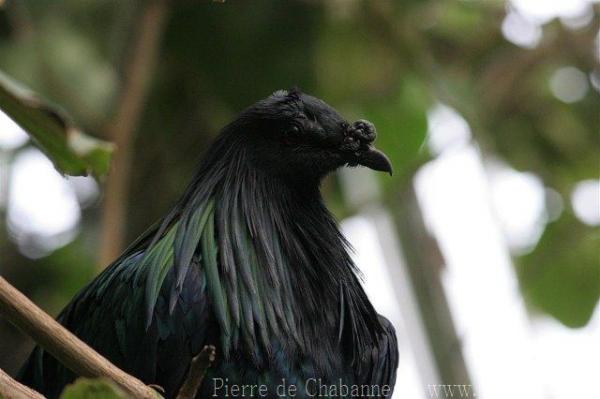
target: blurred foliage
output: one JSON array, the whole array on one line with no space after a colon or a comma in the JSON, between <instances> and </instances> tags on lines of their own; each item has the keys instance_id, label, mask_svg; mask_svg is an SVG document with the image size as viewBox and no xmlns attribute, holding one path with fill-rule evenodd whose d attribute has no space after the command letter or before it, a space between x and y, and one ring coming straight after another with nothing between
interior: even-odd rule
<instances>
[{"instance_id":1,"label":"blurred foliage","mask_svg":"<svg viewBox=\"0 0 600 399\"><path fill-rule=\"evenodd\" d=\"M72 384L67 386L59 398L64 399L126 399L130 397L111 381L104 379L94 379L80 378Z\"/></svg>"},{"instance_id":2,"label":"blurred foliage","mask_svg":"<svg viewBox=\"0 0 600 399\"><path fill-rule=\"evenodd\" d=\"M31 137L33 142L51 159L58 170L63 174L78 176L92 174L98 178L105 176L108 171L113 148L110 143L95 139L82 133L61 110L48 104L41 100L33 93L17 84L4 75L0 73L0 109L22 127Z\"/></svg>"},{"instance_id":3,"label":"blurred foliage","mask_svg":"<svg viewBox=\"0 0 600 399\"><path fill-rule=\"evenodd\" d=\"M279 88L297 86L331 103L350 119L367 118L375 122L381 134L377 144L391 156L396 172L393 179L382 178L388 206L402 207L402 185L410 184L414 171L431 157L424 143L427 130L427 112L436 101L447 104L464 116L485 156L501 158L518 170L534 172L567 202L575 184L585 178L598 178L600 145L598 130L599 93L591 88L582 100L568 105L554 97L547 82L557 68L572 65L587 74L600 73L592 51L600 20L596 12L588 26L574 30L565 28L558 20L545 25L543 39L534 49L524 49L507 42L500 30L507 6L503 0L481 1L426 0L388 1L347 0L327 1L229 0L223 3L182 0L170 2L170 19L163 38L159 63L137 132L128 204L128 233L130 241L171 206L185 186L210 139L240 110ZM61 104L88 133L104 138L114 110L140 13L148 2L107 0L9 1L0 10L0 68L52 101ZM598 258L598 230L582 224L567 206L561 217L550 224L532 253L516 259L522 290L532 307L550 314L569 326L584 326L600 298L600 262ZM22 257L1 233L2 272L44 307L54 312L91 276L97 248L99 208L86 209L79 239L48 257L33 262ZM342 213L345 206L335 176L323 185L332 208ZM14 371L19 361L0 354L0 367Z\"/></svg>"},{"instance_id":4,"label":"blurred foliage","mask_svg":"<svg viewBox=\"0 0 600 399\"><path fill-rule=\"evenodd\" d=\"M422 83L413 77L407 75L401 83L399 88L395 92L395 96L378 101L373 101L365 105L363 114L365 118L373 122L381 132L402 132L402 134L380 134L376 145L384 149L390 149L389 156L395 169L393 178L380 179L387 189L395 194L399 184L411 176L419 160L426 160L429 156L425 146L425 136L427 129L427 117L426 113L428 102L423 94L424 90ZM393 119L390 115L394 115Z\"/></svg>"}]
</instances>

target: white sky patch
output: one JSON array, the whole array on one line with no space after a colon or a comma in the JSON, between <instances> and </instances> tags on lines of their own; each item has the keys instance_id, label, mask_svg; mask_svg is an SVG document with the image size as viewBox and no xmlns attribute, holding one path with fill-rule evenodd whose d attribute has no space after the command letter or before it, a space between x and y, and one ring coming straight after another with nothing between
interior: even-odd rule
<instances>
[{"instance_id":1,"label":"white sky patch","mask_svg":"<svg viewBox=\"0 0 600 399\"><path fill-rule=\"evenodd\" d=\"M579 101L584 98L589 89L588 78L584 73L575 67L570 66L557 69L553 74L550 80L550 88L555 97L566 103L573 103Z\"/></svg>"},{"instance_id":2,"label":"white sky patch","mask_svg":"<svg viewBox=\"0 0 600 399\"><path fill-rule=\"evenodd\" d=\"M462 343L464 356L478 397L489 399L544 399L538 373L531 347L531 333L528 322L528 318L504 239L493 214L487 184L487 178L478 151L470 144L462 148L447 152L424 166L416 175L415 184L418 199L423 209L426 222L439 241L447 266L443 275L443 284L448 298L452 316Z\"/></svg>"},{"instance_id":3,"label":"white sky patch","mask_svg":"<svg viewBox=\"0 0 600 399\"><path fill-rule=\"evenodd\" d=\"M468 145L463 148L447 152L424 166L416 175L415 184L418 199L423 209L425 221L438 240L447 263L443 281L454 321L463 346L463 351L478 397L497 399L564 399L589 397L595 391L590 382L596 380L600 355L600 306L589 324L582 329L571 329L548 317L536 317L533 321L527 313L497 217L492 210L494 194L482 165L481 156L473 146ZM509 171L509 175L502 178L501 198L513 192L515 196L524 197L523 192L529 191L530 200L524 200L523 207L533 213L540 213L542 200L539 191L545 196L548 210L555 218L563 208L562 200L553 190L544 189L535 176ZM582 181L573 192L573 206L591 222L600 223L600 180ZM509 216L515 210L515 206L507 206Z\"/></svg>"},{"instance_id":4,"label":"white sky patch","mask_svg":"<svg viewBox=\"0 0 600 399\"><path fill-rule=\"evenodd\" d=\"M557 18L569 29L580 29L588 26L593 19L594 13L593 4L599 2L599 0L510 0L507 9L507 14L502 24L502 33L507 40L523 48L533 48L537 46L542 38L543 34L542 26L547 23Z\"/></svg>"},{"instance_id":5,"label":"white sky patch","mask_svg":"<svg viewBox=\"0 0 600 399\"><path fill-rule=\"evenodd\" d=\"M561 22L568 28L572 30L576 30L581 29L589 25L593 19L594 15L593 9L590 4L587 8L586 12L579 15L573 16L568 16L560 17Z\"/></svg>"},{"instance_id":6,"label":"white sky patch","mask_svg":"<svg viewBox=\"0 0 600 399\"><path fill-rule=\"evenodd\" d=\"M564 207L562 196L545 186L534 174L519 172L503 164L491 164L486 174L481 156L473 145L465 144L443 153L420 169L415 178L415 187L427 226L437 238L447 264L442 277L443 284L477 396L486 398L563 399L590 396L590 383L596 376L600 347L596 343L600 337L600 309L596 310L594 318L586 327L576 330L570 329L547 317L538 317L532 322L526 310L506 244L534 244L547 221L559 217ZM580 182L573 192L571 200L578 216L591 224L600 224L600 179ZM443 131L446 126L441 122L436 128Z\"/></svg>"},{"instance_id":7,"label":"white sky patch","mask_svg":"<svg viewBox=\"0 0 600 399\"><path fill-rule=\"evenodd\" d=\"M598 0L514 0L510 0L511 5L520 13L527 18L540 24L545 24L555 18L570 19L580 18L588 14L593 13L592 4L598 2Z\"/></svg>"},{"instance_id":8,"label":"white sky patch","mask_svg":"<svg viewBox=\"0 0 600 399\"><path fill-rule=\"evenodd\" d=\"M600 225L600 180L585 180L577 184L572 193L571 198L572 207L577 218L586 224L594 226Z\"/></svg>"},{"instance_id":9,"label":"white sky patch","mask_svg":"<svg viewBox=\"0 0 600 399\"><path fill-rule=\"evenodd\" d=\"M69 185L71 186L82 209L84 209L94 204L98 198L100 193L100 190L97 183L95 179L89 176L67 176L66 179Z\"/></svg>"},{"instance_id":10,"label":"white sky patch","mask_svg":"<svg viewBox=\"0 0 600 399\"><path fill-rule=\"evenodd\" d=\"M546 191L540 178L532 173L519 172L502 163L493 163L487 169L489 180L493 210L508 244L509 248L516 253L528 252L536 245L544 230L548 219L546 209Z\"/></svg>"},{"instance_id":11,"label":"white sky patch","mask_svg":"<svg viewBox=\"0 0 600 399\"><path fill-rule=\"evenodd\" d=\"M471 131L468 124L462 116L452 108L442 103L438 103L427 113L428 125L428 145L434 154L439 154L447 149L460 146L468 142L471 138Z\"/></svg>"},{"instance_id":12,"label":"white sky patch","mask_svg":"<svg viewBox=\"0 0 600 399\"><path fill-rule=\"evenodd\" d=\"M518 46L525 48L535 48L540 42L543 33L540 25L526 18L521 14L513 10L509 10L502 23L501 29L504 36L507 40Z\"/></svg>"},{"instance_id":13,"label":"white sky patch","mask_svg":"<svg viewBox=\"0 0 600 399\"><path fill-rule=\"evenodd\" d=\"M0 109L0 150L12 150L17 148L25 144L28 139L27 134L11 119L4 113Z\"/></svg>"},{"instance_id":14,"label":"white sky patch","mask_svg":"<svg viewBox=\"0 0 600 399\"><path fill-rule=\"evenodd\" d=\"M75 193L67 181L56 171L51 163L39 150L31 148L21 151L16 157L12 166L9 188L9 196L7 210L7 221L10 232L24 254L31 257L43 256L55 249L66 244L74 238L74 234L80 218L80 210Z\"/></svg>"},{"instance_id":15,"label":"white sky patch","mask_svg":"<svg viewBox=\"0 0 600 399\"><path fill-rule=\"evenodd\" d=\"M533 326L536 338L533 345L539 369L543 374L546 391L553 393L548 398L557 399L590 398L597 396L597 389L593 383L598 377L598 359L600 359L600 308L597 307L593 317L585 328L575 329L568 329L555 320L546 317L535 320Z\"/></svg>"}]
</instances>

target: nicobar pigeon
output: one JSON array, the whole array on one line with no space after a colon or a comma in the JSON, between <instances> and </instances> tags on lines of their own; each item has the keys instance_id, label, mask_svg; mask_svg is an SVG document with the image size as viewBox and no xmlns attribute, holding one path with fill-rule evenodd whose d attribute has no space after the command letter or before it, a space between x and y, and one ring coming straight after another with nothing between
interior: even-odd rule
<instances>
[{"instance_id":1,"label":"nicobar pigeon","mask_svg":"<svg viewBox=\"0 0 600 399\"><path fill-rule=\"evenodd\" d=\"M191 359L210 343L217 348L216 359L206 374L197 398L231 397L225 386L267 385L266 398L282 397L278 385L296 385L295 398L356 396L356 386L390 387L386 389L363 391L361 397L392 395L398 360L396 334L390 322L376 312L362 288L347 243L324 204L319 187L324 176L342 166L363 166L392 174L389 159L372 145L377 133L372 123L362 120L350 123L323 101L295 89L278 91L246 109L219 134L203 159L191 183L171 211L134 242L125 252L76 296L58 317L59 322L118 366L148 384L161 386L167 398L175 397L187 374ZM50 398L56 398L77 376L37 346L20 372L20 380Z\"/></svg>"}]
</instances>

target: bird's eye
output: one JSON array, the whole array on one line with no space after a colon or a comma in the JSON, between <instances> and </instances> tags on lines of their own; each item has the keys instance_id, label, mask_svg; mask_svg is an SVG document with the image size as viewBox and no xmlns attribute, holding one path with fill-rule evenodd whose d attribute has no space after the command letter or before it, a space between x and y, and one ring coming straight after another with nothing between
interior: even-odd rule
<instances>
[{"instance_id":1,"label":"bird's eye","mask_svg":"<svg viewBox=\"0 0 600 399\"><path fill-rule=\"evenodd\" d=\"M296 144L299 139L300 135L300 128L297 126L291 126L286 130L281 139L282 143L286 145L292 145Z\"/></svg>"}]
</instances>

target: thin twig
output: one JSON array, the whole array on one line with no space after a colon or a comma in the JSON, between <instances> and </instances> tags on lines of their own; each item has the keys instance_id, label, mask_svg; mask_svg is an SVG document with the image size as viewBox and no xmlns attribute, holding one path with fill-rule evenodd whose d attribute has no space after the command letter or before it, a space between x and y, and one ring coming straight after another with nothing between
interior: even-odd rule
<instances>
[{"instance_id":1,"label":"thin twig","mask_svg":"<svg viewBox=\"0 0 600 399\"><path fill-rule=\"evenodd\" d=\"M32 389L21 384L13 379L0 368L0 398L7 399L44 399L45 397L39 393Z\"/></svg>"},{"instance_id":2,"label":"thin twig","mask_svg":"<svg viewBox=\"0 0 600 399\"><path fill-rule=\"evenodd\" d=\"M215 360L216 354L216 349L213 345L204 346L204 347L200 353L192 359L188 375L181 388L180 389L176 399L194 399L202 383L207 370Z\"/></svg>"},{"instance_id":3,"label":"thin twig","mask_svg":"<svg viewBox=\"0 0 600 399\"><path fill-rule=\"evenodd\" d=\"M126 373L117 367L63 327L51 317L39 308L20 292L8 283L4 278L0 277L0 315L5 318L31 337L43 348L76 374L85 377L107 377L136 398L155 399L161 397L158 393L136 378Z\"/></svg>"}]
</instances>

